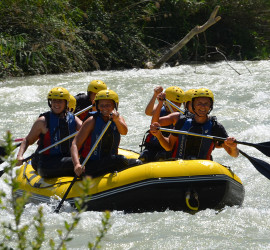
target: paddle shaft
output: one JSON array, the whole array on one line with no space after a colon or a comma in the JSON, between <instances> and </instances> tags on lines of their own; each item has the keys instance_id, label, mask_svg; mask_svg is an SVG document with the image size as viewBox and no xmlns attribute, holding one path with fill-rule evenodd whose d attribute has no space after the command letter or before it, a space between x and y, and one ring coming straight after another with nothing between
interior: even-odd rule
<instances>
[{"instance_id":1,"label":"paddle shaft","mask_svg":"<svg viewBox=\"0 0 270 250\"><path fill-rule=\"evenodd\" d=\"M74 137L79 132L77 131L72 134L53 144L39 151L38 154L40 154L56 146L61 143ZM91 105L82 110L74 114L76 116L77 116L86 111L92 108L93 105ZM36 153L33 153L32 155L24 159L23 161L26 161L32 158Z\"/></svg>"},{"instance_id":2,"label":"paddle shaft","mask_svg":"<svg viewBox=\"0 0 270 250\"><path fill-rule=\"evenodd\" d=\"M249 160L256 169L263 175L267 178L270 179L270 165L267 163L261 160L254 157L252 157L240 150L239 151L240 153ZM220 141L224 141L227 139L225 138L198 134L184 131L169 129L164 128L160 128L160 131L182 134L187 135L196 136L211 139ZM236 141L236 143L254 147L260 150L263 152L258 146L262 147L262 145L255 144L251 143L245 142ZM270 146L265 146L263 147L267 149L268 152L269 147Z\"/></svg>"},{"instance_id":3,"label":"paddle shaft","mask_svg":"<svg viewBox=\"0 0 270 250\"><path fill-rule=\"evenodd\" d=\"M164 128L160 127L160 131L162 131L167 132L180 134L194 136L205 138L206 138L218 141L224 141L227 139L225 138L219 137L207 135L204 135L190 132L178 130ZM252 146L257 148L259 146L256 144L247 142L237 141L238 140L234 141L239 144L247 145L248 146ZM270 147L266 146L264 146L260 145L260 147L270 148Z\"/></svg>"},{"instance_id":4,"label":"paddle shaft","mask_svg":"<svg viewBox=\"0 0 270 250\"><path fill-rule=\"evenodd\" d=\"M53 144L43 149L36 153L36 152L31 155L28 157L24 159L23 158L23 162L27 161L32 158L35 154L40 154L58 145L58 144L62 144L61 143L74 137L79 132L77 131L72 134Z\"/></svg>"},{"instance_id":5,"label":"paddle shaft","mask_svg":"<svg viewBox=\"0 0 270 250\"><path fill-rule=\"evenodd\" d=\"M186 113L182 110L176 105L167 99L165 97L165 102L171 105L172 106L176 109L183 114Z\"/></svg>"},{"instance_id":6,"label":"paddle shaft","mask_svg":"<svg viewBox=\"0 0 270 250\"><path fill-rule=\"evenodd\" d=\"M166 102L166 106L167 106L171 113L173 113L173 110L170 104Z\"/></svg>"},{"instance_id":7,"label":"paddle shaft","mask_svg":"<svg viewBox=\"0 0 270 250\"><path fill-rule=\"evenodd\" d=\"M94 106L92 105L91 105L87 107L74 114L76 116L77 116L90 109Z\"/></svg>"},{"instance_id":8,"label":"paddle shaft","mask_svg":"<svg viewBox=\"0 0 270 250\"><path fill-rule=\"evenodd\" d=\"M98 144L107 130L110 125L112 121L110 120L109 120L101 133L95 142L95 143L84 160L81 166L84 168L87 162L96 148ZM76 181L78 177L77 174L73 179L68 188L62 199L58 205L54 212L58 213L59 212L61 207L69 193L72 187Z\"/></svg>"},{"instance_id":9,"label":"paddle shaft","mask_svg":"<svg viewBox=\"0 0 270 250\"><path fill-rule=\"evenodd\" d=\"M75 136L78 132L79 131L77 131L72 134L53 144L39 151L38 154L40 154L48 150L69 139L70 139ZM92 108L94 106L92 105L91 105L73 115L77 116L86 111ZM2 146L0 146L0 156L4 156L4 147ZM33 153L28 157L23 160L23 162L27 161L33 157L36 153ZM13 142L18 142L23 141L24 138L18 138L13 140L15 141ZM4 171L5 170L0 170L0 178L3 175ZM18 147L22 144L20 143L15 146ZM0 158L0 164L4 163L3 162ZM1 143L1 139L0 141Z\"/></svg>"}]
</instances>

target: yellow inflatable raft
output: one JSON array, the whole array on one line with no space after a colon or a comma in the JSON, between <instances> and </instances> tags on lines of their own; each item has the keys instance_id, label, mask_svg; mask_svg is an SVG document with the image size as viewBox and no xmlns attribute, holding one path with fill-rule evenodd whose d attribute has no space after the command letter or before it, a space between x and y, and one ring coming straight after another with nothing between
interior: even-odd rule
<instances>
[{"instance_id":1,"label":"yellow inflatable raft","mask_svg":"<svg viewBox=\"0 0 270 250\"><path fill-rule=\"evenodd\" d=\"M140 212L163 211L167 209L176 210L200 210L208 208L216 209L220 209L226 206L240 206L244 199L244 188L240 179L228 168L216 162L207 160L173 160L171 161L153 162L129 168L120 172L108 174L93 179L92 184L87 203L88 210L100 211L107 210L118 210L128 212ZM53 196L61 200L74 177L66 177L47 179L42 179L32 167L30 162L27 164L21 166L19 174L17 178L20 184L20 188L16 195L21 195L23 191L29 191L32 195L29 202L38 203L50 203ZM67 197L66 201L74 205L74 198L78 197L82 191L80 187L80 179L73 186ZM128 150L121 149L119 153L124 155L129 158L138 158L138 154Z\"/></svg>"}]
</instances>

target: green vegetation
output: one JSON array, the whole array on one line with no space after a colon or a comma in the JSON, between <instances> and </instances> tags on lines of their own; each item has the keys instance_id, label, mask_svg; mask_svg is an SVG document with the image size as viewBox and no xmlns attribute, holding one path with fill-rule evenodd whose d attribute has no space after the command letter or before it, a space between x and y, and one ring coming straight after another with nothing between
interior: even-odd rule
<instances>
[{"instance_id":1,"label":"green vegetation","mask_svg":"<svg viewBox=\"0 0 270 250\"><path fill-rule=\"evenodd\" d=\"M186 35L193 27L205 23L216 5L222 6L218 13L223 19L204 33L194 38L176 55L171 60L171 64L195 61L215 60L224 59L217 52L216 47L229 59L240 60L268 59L270 50L270 2L266 0L240 0L236 1L224 0L145 0L139 1L125 0L121 1L115 0L53 0L0 0L0 77L53 73L73 72L141 67L148 61L156 61L162 54Z\"/></svg>"},{"instance_id":2,"label":"green vegetation","mask_svg":"<svg viewBox=\"0 0 270 250\"><path fill-rule=\"evenodd\" d=\"M0 189L0 209L10 213L13 219L10 219L1 223L0 228L1 232L0 239L0 249L46 249L50 246L51 249L67 249L67 243L73 239L71 234L76 228L81 219L81 215L85 210L84 203L90 187L91 178L85 178L82 185L84 191L81 197L76 202L77 212L72 213L72 221L64 221L63 229L55 229L58 236L58 240L48 239L46 238L44 222L43 209L42 205L38 207L36 215L30 220L27 223L23 222L23 216L25 212L24 208L31 194L25 192L22 196L18 197L16 195L16 191L19 187L19 184L15 177L16 177L13 170L16 164L16 160L14 160L14 151L15 147L12 143L12 138L10 133L7 133L6 140L7 144L5 148L7 155L4 159L9 164L5 169L5 173L7 173L7 177L2 177L10 188L12 197L8 198L6 192ZM100 248L100 244L110 227L109 221L110 217L110 213L107 210L104 214L101 222L102 226L99 232L94 243L89 242L85 244L90 249L95 249Z\"/></svg>"}]
</instances>

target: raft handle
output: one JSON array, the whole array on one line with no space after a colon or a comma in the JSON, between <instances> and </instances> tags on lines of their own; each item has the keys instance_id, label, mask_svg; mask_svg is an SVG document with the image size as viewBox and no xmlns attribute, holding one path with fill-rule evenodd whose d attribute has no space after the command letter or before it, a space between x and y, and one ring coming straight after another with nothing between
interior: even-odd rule
<instances>
[{"instance_id":1,"label":"raft handle","mask_svg":"<svg viewBox=\"0 0 270 250\"><path fill-rule=\"evenodd\" d=\"M194 198L197 202L198 205L195 207L190 205L190 201L189 203L191 196L191 191L187 191L185 196L186 196L185 198L186 204L189 209L193 211L198 211L199 207L199 201L197 192L194 192L192 193Z\"/></svg>"}]
</instances>

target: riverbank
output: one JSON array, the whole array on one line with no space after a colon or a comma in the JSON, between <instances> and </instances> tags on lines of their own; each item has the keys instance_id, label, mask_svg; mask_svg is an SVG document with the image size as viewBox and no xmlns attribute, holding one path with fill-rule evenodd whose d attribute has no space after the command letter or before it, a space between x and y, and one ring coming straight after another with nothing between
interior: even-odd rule
<instances>
[{"instance_id":1,"label":"riverbank","mask_svg":"<svg viewBox=\"0 0 270 250\"><path fill-rule=\"evenodd\" d=\"M102 70L141 68L145 68L148 61L155 62L175 44L181 40L191 29L206 22L216 5L220 5L219 15L222 19L206 31L190 40L186 45L167 62L171 66L188 63L192 61L200 62L226 60L248 60L269 59L270 45L269 12L265 11L270 7L269 1L259 0L248 3L244 1L182 1L147 1L135 2L131 0L125 1L112 1L108 2L104 0L86 2L82 0L56 0L52 3L44 0L24 0L18 1L2 0L0 4L0 77L63 73Z\"/></svg>"}]
</instances>

